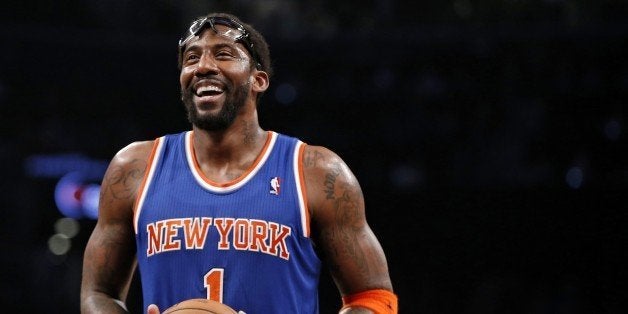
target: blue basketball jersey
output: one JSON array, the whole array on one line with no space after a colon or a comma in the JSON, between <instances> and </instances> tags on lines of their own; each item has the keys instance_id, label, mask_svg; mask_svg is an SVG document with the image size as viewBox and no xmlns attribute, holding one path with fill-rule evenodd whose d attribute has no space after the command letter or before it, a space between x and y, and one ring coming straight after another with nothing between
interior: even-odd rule
<instances>
[{"instance_id":1,"label":"blue basketball jersey","mask_svg":"<svg viewBox=\"0 0 628 314\"><path fill-rule=\"evenodd\" d=\"M309 236L309 220L304 193L301 159L305 144L296 139L273 132L268 132L267 141L262 151L248 171L236 180L221 184L206 178L198 166L193 149L193 131L159 137L155 142L147 172L136 201L134 222L137 247L137 254L145 308L152 303L157 304L162 311L178 302L193 298L206 298L221 302L248 314L263 313L318 313L318 285L321 265Z\"/></svg>"}]
</instances>

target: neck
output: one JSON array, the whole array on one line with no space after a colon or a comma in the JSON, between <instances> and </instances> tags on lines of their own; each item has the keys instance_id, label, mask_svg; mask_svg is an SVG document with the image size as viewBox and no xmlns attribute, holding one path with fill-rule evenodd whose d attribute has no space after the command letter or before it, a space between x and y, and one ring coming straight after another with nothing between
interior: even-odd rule
<instances>
[{"instance_id":1,"label":"neck","mask_svg":"<svg viewBox=\"0 0 628 314\"><path fill-rule=\"evenodd\" d=\"M194 151L196 159L201 169L206 176L216 182L223 182L233 180L246 171L250 167L261 152L267 139L267 132L260 127L256 119L244 120L237 119L227 130L219 131L208 131L193 127L194 134L193 141Z\"/></svg>"}]
</instances>

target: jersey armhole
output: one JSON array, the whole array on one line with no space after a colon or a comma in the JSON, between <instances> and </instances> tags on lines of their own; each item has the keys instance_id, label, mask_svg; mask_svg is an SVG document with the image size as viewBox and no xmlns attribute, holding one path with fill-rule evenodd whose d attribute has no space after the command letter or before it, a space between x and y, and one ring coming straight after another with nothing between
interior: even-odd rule
<instances>
[{"instance_id":1,"label":"jersey armhole","mask_svg":"<svg viewBox=\"0 0 628 314\"><path fill-rule=\"evenodd\" d=\"M133 221L135 234L139 233L138 232L138 224L139 218L143 205L149 185L152 180L158 159L157 155L158 156L165 140L163 136L155 140L147 163L147 170L144 175L142 182L138 189L133 209L134 213Z\"/></svg>"},{"instance_id":2,"label":"jersey armhole","mask_svg":"<svg viewBox=\"0 0 628 314\"><path fill-rule=\"evenodd\" d=\"M303 158L304 150L307 144L300 141L298 141L295 148L294 155L293 170L294 168L294 176L297 187L297 191L300 214L301 222L302 235L307 238L311 237L310 236L310 215L309 210L304 176L303 163Z\"/></svg>"}]
</instances>

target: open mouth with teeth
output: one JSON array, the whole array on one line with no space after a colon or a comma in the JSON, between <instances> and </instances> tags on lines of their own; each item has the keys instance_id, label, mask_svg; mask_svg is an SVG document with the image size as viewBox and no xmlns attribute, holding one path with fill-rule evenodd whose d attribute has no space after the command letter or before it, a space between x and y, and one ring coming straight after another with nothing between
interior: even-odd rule
<instances>
[{"instance_id":1,"label":"open mouth with teeth","mask_svg":"<svg viewBox=\"0 0 628 314\"><path fill-rule=\"evenodd\" d=\"M196 91L196 95L199 97L211 96L215 96L223 93L222 89L218 87L209 85L211 86L203 86L199 87Z\"/></svg>"}]
</instances>

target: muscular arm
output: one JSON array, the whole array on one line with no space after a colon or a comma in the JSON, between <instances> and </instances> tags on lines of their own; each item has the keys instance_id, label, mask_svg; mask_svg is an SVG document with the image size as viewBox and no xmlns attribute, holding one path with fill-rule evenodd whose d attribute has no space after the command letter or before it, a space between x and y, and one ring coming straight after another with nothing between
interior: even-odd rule
<instances>
[{"instance_id":1,"label":"muscular arm","mask_svg":"<svg viewBox=\"0 0 628 314\"><path fill-rule=\"evenodd\" d=\"M382 289L392 291L392 286L389 275L385 255L379 242L366 221L363 194L356 178L347 166L336 154L322 147L306 146L303 161L308 203L312 219L313 239L319 247L341 294L345 296L372 289ZM355 312L368 313L366 309L355 309Z\"/></svg>"},{"instance_id":2,"label":"muscular arm","mask_svg":"<svg viewBox=\"0 0 628 314\"><path fill-rule=\"evenodd\" d=\"M81 313L125 313L124 303L136 264L135 253L135 242L133 224L133 207L137 192L144 175L153 142L133 143L120 151L112 160L107 170L101 186L98 221L85 249L83 267L81 291Z\"/></svg>"}]
</instances>

